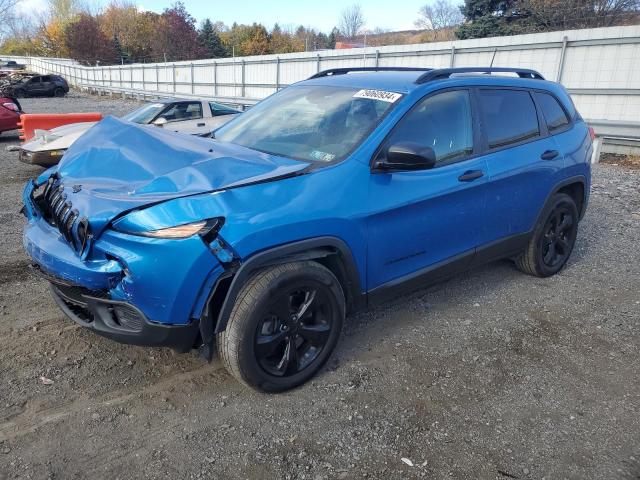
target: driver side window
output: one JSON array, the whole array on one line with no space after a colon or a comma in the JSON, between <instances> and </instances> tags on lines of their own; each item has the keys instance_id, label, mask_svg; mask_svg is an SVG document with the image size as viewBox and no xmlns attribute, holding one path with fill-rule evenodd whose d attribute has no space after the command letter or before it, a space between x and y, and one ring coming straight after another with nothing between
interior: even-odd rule
<instances>
[{"instance_id":1,"label":"driver side window","mask_svg":"<svg viewBox=\"0 0 640 480\"><path fill-rule=\"evenodd\" d=\"M386 144L391 145L402 142L414 142L433 149L436 156L436 167L454 163L463 159L472 154L473 150L473 134L470 96L468 90L454 90L432 95L422 100L400 121L388 140Z\"/></svg>"},{"instance_id":2,"label":"driver side window","mask_svg":"<svg viewBox=\"0 0 640 480\"><path fill-rule=\"evenodd\" d=\"M202 118L202 106L200 102L183 102L174 104L166 110L160 116L164 118L169 122L183 121L188 120L193 120Z\"/></svg>"}]
</instances>

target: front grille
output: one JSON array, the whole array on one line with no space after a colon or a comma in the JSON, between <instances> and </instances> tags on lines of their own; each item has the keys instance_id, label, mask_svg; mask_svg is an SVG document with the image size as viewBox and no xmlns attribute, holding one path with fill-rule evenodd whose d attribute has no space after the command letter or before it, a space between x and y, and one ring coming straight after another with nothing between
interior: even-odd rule
<instances>
[{"instance_id":1,"label":"front grille","mask_svg":"<svg viewBox=\"0 0 640 480\"><path fill-rule=\"evenodd\" d=\"M84 323L89 324L93 322L95 318L94 314L89 309L84 306L71 302L64 298L61 299L67 307L75 317Z\"/></svg>"},{"instance_id":2,"label":"front grille","mask_svg":"<svg viewBox=\"0 0 640 480\"><path fill-rule=\"evenodd\" d=\"M65 240L81 255L85 250L90 236L90 228L88 220L84 217L81 217L77 209L74 209L70 200L68 200L64 187L55 173L39 188L34 190L32 198L47 222L58 229Z\"/></svg>"},{"instance_id":3,"label":"front grille","mask_svg":"<svg viewBox=\"0 0 640 480\"><path fill-rule=\"evenodd\" d=\"M66 306L77 319L86 324L92 323L95 319L95 314L89 307L89 301L88 297L95 299L110 299L109 293L105 291L98 291L75 285L54 283L54 291Z\"/></svg>"},{"instance_id":4,"label":"front grille","mask_svg":"<svg viewBox=\"0 0 640 480\"><path fill-rule=\"evenodd\" d=\"M56 284L55 287L65 297L78 303L86 303L85 296L101 299L110 299L109 293L105 291L93 290L74 285L64 285Z\"/></svg>"}]
</instances>

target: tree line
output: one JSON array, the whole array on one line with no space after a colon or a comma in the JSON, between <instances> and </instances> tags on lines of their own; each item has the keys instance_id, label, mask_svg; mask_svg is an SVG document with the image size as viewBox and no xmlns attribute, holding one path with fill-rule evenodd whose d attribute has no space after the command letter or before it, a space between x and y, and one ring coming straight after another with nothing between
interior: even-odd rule
<instances>
[{"instance_id":1,"label":"tree line","mask_svg":"<svg viewBox=\"0 0 640 480\"><path fill-rule=\"evenodd\" d=\"M193 60L197 59L284 53L335 48L337 41L369 46L472 38L628 24L640 22L640 0L465 0L461 6L449 0L436 0L423 6L416 14L416 31L392 32L378 28L368 29L363 8L356 4L346 7L337 18L336 26L329 33L303 26L293 27L276 24L269 29L260 23L226 25L222 22L205 19L199 25L180 0L160 13L145 11L129 0L115 0L98 11L93 11L84 0L49 0L49 9L41 15L18 15L16 6L20 0L0 0L0 54L29 55L73 58L88 65Z\"/></svg>"},{"instance_id":2,"label":"tree line","mask_svg":"<svg viewBox=\"0 0 640 480\"><path fill-rule=\"evenodd\" d=\"M95 14L78 0L51 0L49 12L34 25L23 18L10 18L4 22L6 32L0 46L0 52L7 54L73 58L87 64L141 63L148 62L173 61L280 53L333 48L339 35L337 27L327 34L310 27L299 26L294 29L276 24L269 30L259 22L248 25L234 23L230 26L207 19L198 24L180 0L160 13L141 10L136 4L126 1L116 0Z\"/></svg>"}]
</instances>

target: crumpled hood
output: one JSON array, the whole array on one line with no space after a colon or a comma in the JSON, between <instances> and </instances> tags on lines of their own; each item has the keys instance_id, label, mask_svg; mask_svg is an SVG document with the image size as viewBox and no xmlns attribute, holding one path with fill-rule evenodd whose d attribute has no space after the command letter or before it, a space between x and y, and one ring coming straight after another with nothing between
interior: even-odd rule
<instances>
[{"instance_id":1,"label":"crumpled hood","mask_svg":"<svg viewBox=\"0 0 640 480\"><path fill-rule=\"evenodd\" d=\"M60 163L57 171L68 199L81 215L89 219L94 234L101 230L115 217L126 211L174 198L230 188L291 175L303 170L310 164L266 154L235 145L134 124L111 117L107 117L80 137L68 150Z\"/></svg>"}]
</instances>

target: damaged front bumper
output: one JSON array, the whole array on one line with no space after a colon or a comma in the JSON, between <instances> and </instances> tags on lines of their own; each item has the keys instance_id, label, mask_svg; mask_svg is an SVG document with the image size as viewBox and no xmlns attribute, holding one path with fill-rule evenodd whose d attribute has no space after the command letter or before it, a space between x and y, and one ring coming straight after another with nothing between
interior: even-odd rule
<instances>
[{"instance_id":1,"label":"damaged front bumper","mask_svg":"<svg viewBox=\"0 0 640 480\"><path fill-rule=\"evenodd\" d=\"M225 269L214 253L213 246L207 245L200 236L178 240L156 239L106 230L96 239L92 239L88 252L81 256L73 249L56 228L41 217L31 199L32 186L27 186L24 193L25 215L28 221L23 237L24 247L38 273L51 283L53 298L66 315L79 324L107 337L124 343L151 346L166 346L185 351L193 347L200 334L200 323L210 292Z\"/></svg>"},{"instance_id":2,"label":"damaged front bumper","mask_svg":"<svg viewBox=\"0 0 640 480\"><path fill-rule=\"evenodd\" d=\"M199 332L199 322L192 322L186 325L166 325L150 322L140 310L130 303L104 298L103 292L94 292L78 286L51 282L51 291L53 298L63 312L76 323L89 329L102 336L122 343L142 346L165 347L170 347L181 352L187 352L195 345Z\"/></svg>"}]
</instances>

